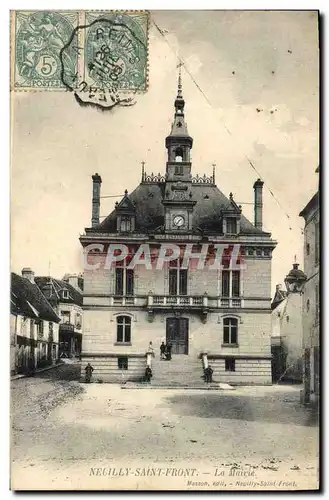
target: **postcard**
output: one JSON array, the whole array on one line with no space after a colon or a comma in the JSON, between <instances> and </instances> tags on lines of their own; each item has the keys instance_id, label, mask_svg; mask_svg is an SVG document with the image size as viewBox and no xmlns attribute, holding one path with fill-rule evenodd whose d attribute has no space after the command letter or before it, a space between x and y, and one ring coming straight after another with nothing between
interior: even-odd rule
<instances>
[{"instance_id":1,"label":"postcard","mask_svg":"<svg viewBox=\"0 0 329 500\"><path fill-rule=\"evenodd\" d=\"M318 490L320 485L319 425L320 381L320 292L319 35L318 11L159 10L149 11L72 10L11 10L10 34L11 162L11 293L10 319L11 467L10 488L15 491L289 491Z\"/></svg>"}]
</instances>

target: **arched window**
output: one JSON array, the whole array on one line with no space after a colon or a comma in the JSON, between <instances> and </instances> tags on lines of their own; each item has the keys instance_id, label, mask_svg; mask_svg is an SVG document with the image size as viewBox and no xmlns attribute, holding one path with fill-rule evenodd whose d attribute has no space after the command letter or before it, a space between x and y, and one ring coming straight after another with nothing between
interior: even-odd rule
<instances>
[{"instance_id":1,"label":"arched window","mask_svg":"<svg viewBox=\"0 0 329 500\"><path fill-rule=\"evenodd\" d=\"M183 160L183 149L180 147L178 147L175 151L175 162L182 162Z\"/></svg>"},{"instance_id":2,"label":"arched window","mask_svg":"<svg viewBox=\"0 0 329 500\"><path fill-rule=\"evenodd\" d=\"M117 319L117 343L131 343L131 317L127 316L118 316Z\"/></svg>"},{"instance_id":3,"label":"arched window","mask_svg":"<svg viewBox=\"0 0 329 500\"><path fill-rule=\"evenodd\" d=\"M238 319L229 317L228 318L224 318L223 325L223 344L229 345L231 344L236 345L238 342Z\"/></svg>"}]
</instances>

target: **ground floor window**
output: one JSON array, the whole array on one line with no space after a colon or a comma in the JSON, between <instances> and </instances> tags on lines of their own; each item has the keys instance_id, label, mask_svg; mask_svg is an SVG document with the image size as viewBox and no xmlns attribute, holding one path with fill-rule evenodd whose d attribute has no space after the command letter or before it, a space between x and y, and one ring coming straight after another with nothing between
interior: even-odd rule
<instances>
[{"instance_id":1,"label":"ground floor window","mask_svg":"<svg viewBox=\"0 0 329 500\"><path fill-rule=\"evenodd\" d=\"M236 345L237 344L238 324L238 320L235 318L226 318L224 319L223 328L223 343L226 344L232 344Z\"/></svg>"},{"instance_id":2,"label":"ground floor window","mask_svg":"<svg viewBox=\"0 0 329 500\"><path fill-rule=\"evenodd\" d=\"M120 356L122 357L118 357L118 369L124 370L128 370L128 357L126 356Z\"/></svg>"},{"instance_id":3,"label":"ground floor window","mask_svg":"<svg viewBox=\"0 0 329 500\"><path fill-rule=\"evenodd\" d=\"M53 344L52 347L52 359L55 360L56 360L56 344Z\"/></svg>"},{"instance_id":4,"label":"ground floor window","mask_svg":"<svg viewBox=\"0 0 329 500\"><path fill-rule=\"evenodd\" d=\"M233 358L226 358L225 361L225 371L234 372L235 370L235 359Z\"/></svg>"},{"instance_id":5,"label":"ground floor window","mask_svg":"<svg viewBox=\"0 0 329 500\"><path fill-rule=\"evenodd\" d=\"M42 343L41 350L41 356L42 358L46 358L47 354L47 345L46 343Z\"/></svg>"},{"instance_id":6,"label":"ground floor window","mask_svg":"<svg viewBox=\"0 0 329 500\"><path fill-rule=\"evenodd\" d=\"M118 317L117 318L117 343L130 343L131 341L131 318L127 316L120 316Z\"/></svg>"}]
</instances>

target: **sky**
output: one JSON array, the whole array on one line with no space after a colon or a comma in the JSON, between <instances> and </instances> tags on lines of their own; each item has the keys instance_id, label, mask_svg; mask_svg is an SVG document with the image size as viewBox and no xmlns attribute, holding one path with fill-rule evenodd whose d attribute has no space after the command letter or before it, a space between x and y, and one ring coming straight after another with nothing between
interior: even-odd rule
<instances>
[{"instance_id":1,"label":"sky","mask_svg":"<svg viewBox=\"0 0 329 500\"><path fill-rule=\"evenodd\" d=\"M318 100L318 36L317 13L308 11L261 12L233 11L152 11L149 33L149 87L146 93L137 97L135 106L114 108L110 113L101 113L93 108L80 108L70 93L49 91L25 92L11 92L11 270L20 274L22 267L31 267L37 275L50 274L60 279L64 274L82 271L81 248L78 238L91 223L92 174L98 172L102 177L102 196L123 195L125 188L131 193L141 180L141 161L146 161L145 171L157 173L165 171L166 153L164 141L170 130L177 87L178 57L185 62L182 72L187 125L194 142L192 152L192 173L212 174L212 164L216 162L216 185L227 195L232 192L237 203L242 204L243 214L253 222L253 184L258 176L249 163L250 159L264 181L264 230L271 232L278 245L273 253L272 270L272 295L277 283L282 283L296 257L303 269L303 220L298 214L317 190L318 177L315 171L319 163ZM102 199L101 216L109 214L119 198ZM165 32L165 39L156 28L153 20Z\"/></svg>"}]
</instances>

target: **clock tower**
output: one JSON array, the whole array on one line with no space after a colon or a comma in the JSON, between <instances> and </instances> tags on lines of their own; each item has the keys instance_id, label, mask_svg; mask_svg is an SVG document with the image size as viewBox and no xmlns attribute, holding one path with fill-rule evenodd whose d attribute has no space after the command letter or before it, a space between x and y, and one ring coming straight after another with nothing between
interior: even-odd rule
<instances>
[{"instance_id":1,"label":"clock tower","mask_svg":"<svg viewBox=\"0 0 329 500\"><path fill-rule=\"evenodd\" d=\"M163 203L165 207L165 232L187 233L192 231L192 224L193 208L196 202L193 200L192 189L191 162L190 153L193 143L193 139L188 133L187 126L184 113L185 103L182 93L182 89L181 68L180 69L178 80L178 90L174 105L175 109L174 119L170 135L166 137L166 146L168 154L166 166L166 179Z\"/></svg>"}]
</instances>

